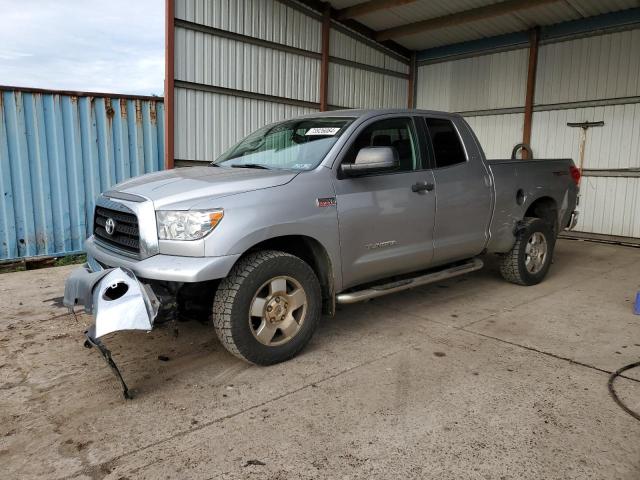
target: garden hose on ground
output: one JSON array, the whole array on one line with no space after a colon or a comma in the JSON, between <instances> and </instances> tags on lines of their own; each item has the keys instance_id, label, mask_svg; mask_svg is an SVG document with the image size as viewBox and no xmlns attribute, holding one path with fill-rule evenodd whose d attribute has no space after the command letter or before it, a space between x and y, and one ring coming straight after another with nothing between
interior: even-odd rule
<instances>
[{"instance_id":1,"label":"garden hose on ground","mask_svg":"<svg viewBox=\"0 0 640 480\"><path fill-rule=\"evenodd\" d=\"M622 402L618 396L614 388L614 382L616 378L626 371L640 366L640 361L627 365L619 369L610 375L608 382L608 386L609 392L612 397L617 404L627 413L636 419L640 421L640 414L635 412Z\"/></svg>"}]
</instances>

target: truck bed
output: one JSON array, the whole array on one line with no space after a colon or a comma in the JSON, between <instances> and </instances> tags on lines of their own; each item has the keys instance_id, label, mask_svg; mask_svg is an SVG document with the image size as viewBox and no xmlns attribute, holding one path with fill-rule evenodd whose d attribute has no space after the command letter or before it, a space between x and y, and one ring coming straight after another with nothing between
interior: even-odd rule
<instances>
[{"instance_id":1,"label":"truck bed","mask_svg":"<svg viewBox=\"0 0 640 480\"><path fill-rule=\"evenodd\" d=\"M570 174L570 167L575 165L571 158L563 159L535 159L531 160L513 159L501 159L487 160L487 165L493 174L494 186L496 194L492 220L490 226L490 237L487 248L493 252L505 252L511 248L513 241L513 231L518 221L523 218L533 199L548 197L554 200L558 208L560 229L564 227L568 221L575 203L578 189Z\"/></svg>"}]
</instances>

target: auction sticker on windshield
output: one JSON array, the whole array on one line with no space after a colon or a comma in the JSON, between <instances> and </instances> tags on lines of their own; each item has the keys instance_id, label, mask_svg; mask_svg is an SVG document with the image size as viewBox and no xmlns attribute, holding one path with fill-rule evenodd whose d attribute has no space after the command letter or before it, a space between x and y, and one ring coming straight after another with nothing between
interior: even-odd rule
<instances>
[{"instance_id":1,"label":"auction sticker on windshield","mask_svg":"<svg viewBox=\"0 0 640 480\"><path fill-rule=\"evenodd\" d=\"M312 128L307 131L305 135L308 136L332 136L339 132L341 128L329 127L315 127L317 128Z\"/></svg>"}]
</instances>

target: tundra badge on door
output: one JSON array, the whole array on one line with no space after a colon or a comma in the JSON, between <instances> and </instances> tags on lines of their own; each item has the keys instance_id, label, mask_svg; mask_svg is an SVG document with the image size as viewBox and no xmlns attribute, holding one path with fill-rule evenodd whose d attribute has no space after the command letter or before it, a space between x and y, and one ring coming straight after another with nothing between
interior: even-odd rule
<instances>
[{"instance_id":1,"label":"tundra badge on door","mask_svg":"<svg viewBox=\"0 0 640 480\"><path fill-rule=\"evenodd\" d=\"M365 248L370 250L382 248L390 247L397 244L397 241L393 240L388 241L380 242L379 242L367 244L366 243Z\"/></svg>"}]
</instances>

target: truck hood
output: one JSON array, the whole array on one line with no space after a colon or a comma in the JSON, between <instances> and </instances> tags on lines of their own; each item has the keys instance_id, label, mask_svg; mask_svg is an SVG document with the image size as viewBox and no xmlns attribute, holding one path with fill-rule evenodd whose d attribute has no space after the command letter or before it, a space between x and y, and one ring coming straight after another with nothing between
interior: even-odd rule
<instances>
[{"instance_id":1,"label":"truck hood","mask_svg":"<svg viewBox=\"0 0 640 480\"><path fill-rule=\"evenodd\" d=\"M284 185L293 179L299 172L242 168L208 167L191 167L174 169L145 175L126 181L115 186L111 190L143 196L153 201L156 209L169 209L186 210L205 199L209 200L245 192Z\"/></svg>"}]
</instances>

